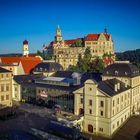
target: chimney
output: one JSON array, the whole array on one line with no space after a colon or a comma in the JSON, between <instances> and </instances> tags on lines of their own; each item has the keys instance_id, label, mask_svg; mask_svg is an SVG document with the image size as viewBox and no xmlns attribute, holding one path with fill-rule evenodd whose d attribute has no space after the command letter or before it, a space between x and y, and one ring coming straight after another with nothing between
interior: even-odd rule
<instances>
[{"instance_id":1,"label":"chimney","mask_svg":"<svg viewBox=\"0 0 140 140\"><path fill-rule=\"evenodd\" d=\"M128 86L126 82L125 81L125 86L127 89L127 85Z\"/></svg>"},{"instance_id":2,"label":"chimney","mask_svg":"<svg viewBox=\"0 0 140 140\"><path fill-rule=\"evenodd\" d=\"M118 85L117 84L113 85L116 86L114 88L116 89L114 89L116 93L118 89Z\"/></svg>"},{"instance_id":3,"label":"chimney","mask_svg":"<svg viewBox=\"0 0 140 140\"><path fill-rule=\"evenodd\" d=\"M119 91L120 89L120 83L117 83L117 87Z\"/></svg>"}]
</instances>

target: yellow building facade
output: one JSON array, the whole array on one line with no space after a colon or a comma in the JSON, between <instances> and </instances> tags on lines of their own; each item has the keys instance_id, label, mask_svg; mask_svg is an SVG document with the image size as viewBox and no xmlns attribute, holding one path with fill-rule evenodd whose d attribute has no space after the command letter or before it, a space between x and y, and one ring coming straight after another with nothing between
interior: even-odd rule
<instances>
[{"instance_id":1,"label":"yellow building facade","mask_svg":"<svg viewBox=\"0 0 140 140\"><path fill-rule=\"evenodd\" d=\"M95 80L90 79L86 81L84 87L81 88L75 91L74 92L75 99L74 106L74 111L75 115L78 115L83 114L84 116L83 127L83 131L90 134L96 135L100 135L106 137L112 137L115 132L126 122L128 118L140 111L140 73L138 69L135 65L129 63L115 64L117 63L110 65L106 68L104 69L102 77L102 81L98 82L94 81Z\"/></svg>"},{"instance_id":2,"label":"yellow building facade","mask_svg":"<svg viewBox=\"0 0 140 140\"><path fill-rule=\"evenodd\" d=\"M0 108L2 108L8 106L12 106L12 72L7 70L0 67Z\"/></svg>"}]
</instances>

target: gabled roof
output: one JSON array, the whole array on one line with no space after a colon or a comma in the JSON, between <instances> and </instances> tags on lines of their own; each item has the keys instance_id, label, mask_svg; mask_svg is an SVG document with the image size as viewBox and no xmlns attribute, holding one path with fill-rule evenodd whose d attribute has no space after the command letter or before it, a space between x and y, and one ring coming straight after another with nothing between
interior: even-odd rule
<instances>
[{"instance_id":1,"label":"gabled roof","mask_svg":"<svg viewBox=\"0 0 140 140\"><path fill-rule=\"evenodd\" d=\"M33 70L35 66L41 62L42 62L39 58L31 57L26 57L28 58L23 58L21 59L21 63L26 74L28 74Z\"/></svg>"},{"instance_id":2,"label":"gabled roof","mask_svg":"<svg viewBox=\"0 0 140 140\"><path fill-rule=\"evenodd\" d=\"M85 37L85 41L94 41L98 40L98 39L101 34L89 34ZM108 40L109 40L110 35L108 34L106 34L104 33L105 38Z\"/></svg>"},{"instance_id":3,"label":"gabled roof","mask_svg":"<svg viewBox=\"0 0 140 140\"><path fill-rule=\"evenodd\" d=\"M28 74L29 74L34 67L39 63L43 61L39 59L41 58L35 57L1 57L0 60L1 58L1 63L6 64L18 64L18 66L20 62L21 63L25 73Z\"/></svg>"}]
</instances>

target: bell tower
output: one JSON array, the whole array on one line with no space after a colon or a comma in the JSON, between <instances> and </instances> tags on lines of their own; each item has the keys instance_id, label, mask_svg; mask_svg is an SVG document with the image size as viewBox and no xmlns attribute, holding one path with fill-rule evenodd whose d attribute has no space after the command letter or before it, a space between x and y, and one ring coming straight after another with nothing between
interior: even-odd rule
<instances>
[{"instance_id":1,"label":"bell tower","mask_svg":"<svg viewBox=\"0 0 140 140\"><path fill-rule=\"evenodd\" d=\"M29 54L28 42L29 41L25 40L23 42L23 56L28 56Z\"/></svg>"},{"instance_id":2,"label":"bell tower","mask_svg":"<svg viewBox=\"0 0 140 140\"><path fill-rule=\"evenodd\" d=\"M59 25L58 24L56 31L55 42L61 42L62 41L62 37L61 32Z\"/></svg>"}]
</instances>

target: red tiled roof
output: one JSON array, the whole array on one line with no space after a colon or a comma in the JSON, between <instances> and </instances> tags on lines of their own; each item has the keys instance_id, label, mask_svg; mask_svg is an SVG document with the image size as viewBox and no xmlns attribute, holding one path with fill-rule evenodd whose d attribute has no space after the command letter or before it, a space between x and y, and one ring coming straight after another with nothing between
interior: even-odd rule
<instances>
[{"instance_id":1,"label":"red tiled roof","mask_svg":"<svg viewBox=\"0 0 140 140\"><path fill-rule=\"evenodd\" d=\"M1 57L0 60L1 58L1 63L8 64L18 63L18 65L20 61L20 57Z\"/></svg>"},{"instance_id":2,"label":"red tiled roof","mask_svg":"<svg viewBox=\"0 0 140 140\"><path fill-rule=\"evenodd\" d=\"M83 39L81 38L77 38L75 39L69 40L65 40L65 43L71 45L69 44L74 44L76 41L81 40Z\"/></svg>"},{"instance_id":3,"label":"red tiled roof","mask_svg":"<svg viewBox=\"0 0 140 140\"><path fill-rule=\"evenodd\" d=\"M21 61L21 63L23 67L25 73L28 74L29 74L34 67L38 64L42 62L39 58L31 57L27 57L23 58L22 56Z\"/></svg>"},{"instance_id":4,"label":"red tiled roof","mask_svg":"<svg viewBox=\"0 0 140 140\"><path fill-rule=\"evenodd\" d=\"M108 57L104 57L103 60L103 61L105 65L109 65L114 63L114 60L112 58Z\"/></svg>"},{"instance_id":5,"label":"red tiled roof","mask_svg":"<svg viewBox=\"0 0 140 140\"><path fill-rule=\"evenodd\" d=\"M97 40L99 36L99 34L89 34L85 37L85 41L90 41Z\"/></svg>"},{"instance_id":6,"label":"red tiled roof","mask_svg":"<svg viewBox=\"0 0 140 140\"><path fill-rule=\"evenodd\" d=\"M109 40L110 35L109 34L105 34L104 32L104 34L107 40Z\"/></svg>"},{"instance_id":7,"label":"red tiled roof","mask_svg":"<svg viewBox=\"0 0 140 140\"><path fill-rule=\"evenodd\" d=\"M1 63L5 64L9 64L18 63L19 65L20 61L22 65L25 73L28 74L29 74L34 67L41 62L43 61L39 59L41 58L35 57L1 57L0 60L1 58Z\"/></svg>"},{"instance_id":8,"label":"red tiled roof","mask_svg":"<svg viewBox=\"0 0 140 140\"><path fill-rule=\"evenodd\" d=\"M89 34L85 37L85 41L91 41L98 40L99 36L101 35L99 34ZM104 33L105 36L107 40L109 39L109 35Z\"/></svg>"}]
</instances>

